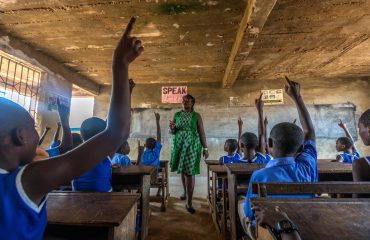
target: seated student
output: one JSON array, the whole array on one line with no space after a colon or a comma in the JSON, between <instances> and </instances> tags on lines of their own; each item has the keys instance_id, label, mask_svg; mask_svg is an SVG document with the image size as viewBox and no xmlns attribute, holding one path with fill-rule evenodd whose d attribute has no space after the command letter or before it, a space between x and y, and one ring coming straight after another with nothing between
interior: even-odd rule
<instances>
[{"instance_id":1,"label":"seated student","mask_svg":"<svg viewBox=\"0 0 370 240\"><path fill-rule=\"evenodd\" d=\"M272 128L268 142L271 154L275 158L269 162L264 169L257 170L251 176L245 202L239 204L239 215L245 231L254 239L253 226L254 215L251 209L250 202L250 198L258 196L252 195L252 182L318 182L317 157L315 138L315 131L311 120L310 115L300 94L300 84L290 81L286 76L287 84L285 88L287 93L293 100L297 107L303 130L293 123L286 122L277 124ZM302 151L296 156L297 150L303 145Z\"/></svg>"},{"instance_id":2,"label":"seated student","mask_svg":"<svg viewBox=\"0 0 370 240\"><path fill-rule=\"evenodd\" d=\"M39 137L34 127L34 121L26 110L18 104L4 98L0 98L0 203L0 239L19 240L17 239L28 240L42 239L47 222L46 206L47 194L67 182L79 176L95 166L106 156L117 149L121 141L128 139L130 128L130 99L128 77L128 65L136 59L143 50L140 41L129 36L135 19L132 19L128 25L126 30L119 42L113 57L113 75L112 94L107 126L105 130L99 134L75 149L64 154L56 157L51 160L32 162L39 141Z\"/></svg>"},{"instance_id":3,"label":"seated student","mask_svg":"<svg viewBox=\"0 0 370 240\"><path fill-rule=\"evenodd\" d=\"M57 108L60 121L60 124L58 124L58 128L54 137L53 143L51 144L50 148L45 151L49 154L49 157L54 157L64 153L72 149L73 143L72 136L69 124L69 111L70 111L69 107L62 104L57 98ZM61 125L62 129L62 139L59 145L57 145L58 138L59 134L59 125Z\"/></svg>"},{"instance_id":4,"label":"seated student","mask_svg":"<svg viewBox=\"0 0 370 240\"><path fill-rule=\"evenodd\" d=\"M111 161L112 165L125 166L129 166L131 165L131 161L128 155L130 152L130 147L127 141L125 141L116 152L113 157Z\"/></svg>"},{"instance_id":5,"label":"seated student","mask_svg":"<svg viewBox=\"0 0 370 240\"><path fill-rule=\"evenodd\" d=\"M224 147L224 151L228 154L224 156L219 159L221 165L224 164L234 163L238 162L241 158L241 157L237 151L238 149L238 141L234 139L227 139L225 142Z\"/></svg>"},{"instance_id":6,"label":"seated student","mask_svg":"<svg viewBox=\"0 0 370 240\"><path fill-rule=\"evenodd\" d=\"M263 112L263 108L262 93L259 98L260 99L256 99L256 105L258 112L258 137L253 133L249 132L245 132L240 138L240 146L244 156L239 162L244 163L250 163L261 164L266 163L270 161L270 156L265 156L266 152L264 142L264 138L265 136L264 131Z\"/></svg>"},{"instance_id":7,"label":"seated student","mask_svg":"<svg viewBox=\"0 0 370 240\"><path fill-rule=\"evenodd\" d=\"M360 154L358 152L356 148L352 137L349 131L344 123L340 120L339 124L339 127L343 129L346 135L346 137L341 137L336 140L336 148L338 152L343 152L337 156L335 161L352 164L353 160L357 160L360 158Z\"/></svg>"},{"instance_id":8,"label":"seated student","mask_svg":"<svg viewBox=\"0 0 370 240\"><path fill-rule=\"evenodd\" d=\"M157 135L157 139L151 138L146 139L145 147L146 147L145 151L144 151L140 162L138 162L138 165L151 166L160 167L160 153L162 148L161 139L160 117L160 113L154 113L155 115L156 123Z\"/></svg>"}]
</instances>

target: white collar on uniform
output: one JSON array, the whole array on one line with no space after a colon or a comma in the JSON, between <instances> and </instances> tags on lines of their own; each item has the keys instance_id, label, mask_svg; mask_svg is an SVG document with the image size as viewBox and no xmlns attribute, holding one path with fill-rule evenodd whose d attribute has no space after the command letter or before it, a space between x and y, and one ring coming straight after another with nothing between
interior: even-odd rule
<instances>
[{"instance_id":1,"label":"white collar on uniform","mask_svg":"<svg viewBox=\"0 0 370 240\"><path fill-rule=\"evenodd\" d=\"M8 171L0 168L0 174L5 174L10 173Z\"/></svg>"}]
</instances>

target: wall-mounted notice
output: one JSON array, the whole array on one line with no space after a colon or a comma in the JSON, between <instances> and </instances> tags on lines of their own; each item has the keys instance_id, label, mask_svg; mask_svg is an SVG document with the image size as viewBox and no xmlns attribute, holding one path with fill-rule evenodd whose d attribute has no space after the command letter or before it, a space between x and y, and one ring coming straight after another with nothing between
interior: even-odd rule
<instances>
[{"instance_id":1,"label":"wall-mounted notice","mask_svg":"<svg viewBox=\"0 0 370 240\"><path fill-rule=\"evenodd\" d=\"M263 93L262 100L263 100L265 105L280 105L284 104L283 93L284 92L283 89L275 89L271 90L261 90L262 95Z\"/></svg>"},{"instance_id":2,"label":"wall-mounted notice","mask_svg":"<svg viewBox=\"0 0 370 240\"><path fill-rule=\"evenodd\" d=\"M50 93L49 92L47 102L48 100L47 107L48 111L57 111L57 100L59 97L60 102L64 105L66 106L70 106L69 99L66 97L53 93Z\"/></svg>"},{"instance_id":3,"label":"wall-mounted notice","mask_svg":"<svg viewBox=\"0 0 370 240\"><path fill-rule=\"evenodd\" d=\"M187 86L162 86L161 102L164 103L182 103L182 97L186 95L187 93Z\"/></svg>"}]
</instances>

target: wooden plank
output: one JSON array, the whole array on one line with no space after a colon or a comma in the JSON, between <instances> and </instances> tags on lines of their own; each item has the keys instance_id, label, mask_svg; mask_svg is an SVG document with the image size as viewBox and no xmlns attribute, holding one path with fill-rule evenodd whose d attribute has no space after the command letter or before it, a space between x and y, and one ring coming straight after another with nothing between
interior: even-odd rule
<instances>
[{"instance_id":1,"label":"wooden plank","mask_svg":"<svg viewBox=\"0 0 370 240\"><path fill-rule=\"evenodd\" d=\"M150 175L154 173L155 169L155 167L151 166L144 166L133 165L129 166L121 166L117 168L112 169L112 175L114 176L118 176L123 175L121 176L134 175Z\"/></svg>"},{"instance_id":2,"label":"wooden plank","mask_svg":"<svg viewBox=\"0 0 370 240\"><path fill-rule=\"evenodd\" d=\"M302 239L308 240L325 239L332 239L341 240L343 239L360 240L368 239L370 235L370 230L369 226L370 218L370 199L263 199L260 198L252 200L252 203L260 205L268 209L268 211L274 211L275 206L279 206L283 211L287 213L289 217L297 226Z\"/></svg>"}]
</instances>

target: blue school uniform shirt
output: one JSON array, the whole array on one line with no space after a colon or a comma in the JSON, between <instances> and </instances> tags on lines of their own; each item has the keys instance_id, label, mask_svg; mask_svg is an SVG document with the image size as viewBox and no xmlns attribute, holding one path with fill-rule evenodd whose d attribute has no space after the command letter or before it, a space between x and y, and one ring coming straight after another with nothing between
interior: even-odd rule
<instances>
[{"instance_id":1,"label":"blue school uniform shirt","mask_svg":"<svg viewBox=\"0 0 370 240\"><path fill-rule=\"evenodd\" d=\"M26 166L11 172L0 169L0 239L13 240L41 240L47 223L47 217L45 204L46 198L37 206L26 194L21 183L21 179L23 171L26 167Z\"/></svg>"},{"instance_id":2,"label":"blue school uniform shirt","mask_svg":"<svg viewBox=\"0 0 370 240\"><path fill-rule=\"evenodd\" d=\"M344 160L341 162L351 164L354 163L352 162L359 159L360 158L360 154L356 151L355 151L351 154L353 155L346 153L339 154L339 155Z\"/></svg>"},{"instance_id":3,"label":"blue school uniform shirt","mask_svg":"<svg viewBox=\"0 0 370 240\"><path fill-rule=\"evenodd\" d=\"M162 148L162 144L158 142L156 142L154 149L146 149L143 154L142 159L142 165L147 166L151 166L160 167L160 158L159 160L161 150Z\"/></svg>"},{"instance_id":4,"label":"blue school uniform shirt","mask_svg":"<svg viewBox=\"0 0 370 240\"><path fill-rule=\"evenodd\" d=\"M232 156L225 156L221 157L222 164L237 163L241 158L241 156L237 153L236 153Z\"/></svg>"},{"instance_id":5,"label":"blue school uniform shirt","mask_svg":"<svg viewBox=\"0 0 370 240\"><path fill-rule=\"evenodd\" d=\"M111 181L112 175L111 162L108 156L92 169L72 181L72 187L73 191L79 191L100 192L108 192L112 191Z\"/></svg>"},{"instance_id":6,"label":"blue school uniform shirt","mask_svg":"<svg viewBox=\"0 0 370 240\"><path fill-rule=\"evenodd\" d=\"M251 209L250 202L250 198L254 198L259 197L255 194L252 194L252 183L255 182L318 182L317 156L316 145L314 141L309 140L304 142L304 146L302 152L295 157L287 157L274 159L267 163L266 167L262 169L255 171L252 175L249 184L245 202L244 205L244 212L246 216L250 219L254 219L254 215ZM307 195L301 195L297 196L291 195L272 195L271 197L279 198L310 197Z\"/></svg>"},{"instance_id":7,"label":"blue school uniform shirt","mask_svg":"<svg viewBox=\"0 0 370 240\"><path fill-rule=\"evenodd\" d=\"M251 160L241 159L237 162L240 163L248 163L259 164L263 164L268 163L271 159L272 157L270 155L266 155L266 156L261 153L258 152L255 154L255 158Z\"/></svg>"},{"instance_id":8,"label":"blue school uniform shirt","mask_svg":"<svg viewBox=\"0 0 370 240\"><path fill-rule=\"evenodd\" d=\"M49 148L51 149L52 148L58 147L58 144L54 141L53 140Z\"/></svg>"},{"instance_id":9,"label":"blue school uniform shirt","mask_svg":"<svg viewBox=\"0 0 370 240\"><path fill-rule=\"evenodd\" d=\"M113 156L111 163L115 165L128 166L132 165L131 164L131 162L129 156L123 154L117 153Z\"/></svg>"},{"instance_id":10,"label":"blue school uniform shirt","mask_svg":"<svg viewBox=\"0 0 370 240\"><path fill-rule=\"evenodd\" d=\"M59 147L53 147L55 148L50 148L46 150L45 150L49 155L49 157L55 157L60 155L60 152Z\"/></svg>"}]
</instances>

